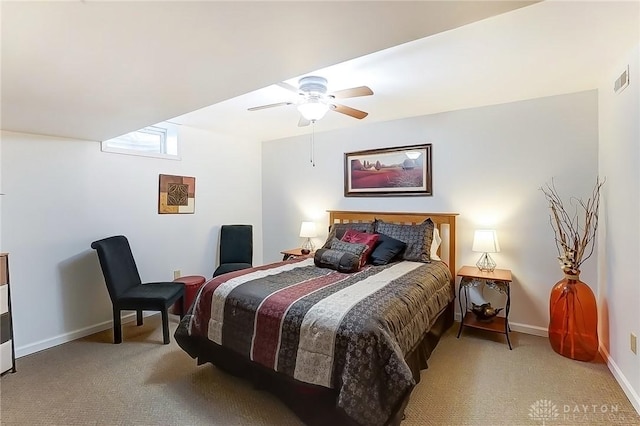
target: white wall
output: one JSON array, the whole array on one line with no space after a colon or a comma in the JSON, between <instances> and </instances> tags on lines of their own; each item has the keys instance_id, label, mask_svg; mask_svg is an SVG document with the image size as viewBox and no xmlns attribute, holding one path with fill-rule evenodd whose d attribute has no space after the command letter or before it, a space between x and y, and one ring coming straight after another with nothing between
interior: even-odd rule
<instances>
[{"instance_id":1,"label":"white wall","mask_svg":"<svg viewBox=\"0 0 640 426\"><path fill-rule=\"evenodd\" d=\"M1 166L3 190L2 217L2 251L10 251L10 263L16 356L22 356L111 326L111 305L91 242L110 235L123 234L128 237L143 281L172 281L174 269L180 269L184 275L198 274L210 277L216 265L219 227L226 223L246 223L254 225L254 263L262 264L261 155L259 142L215 134L183 126L180 130L182 145L182 161L167 160L101 152L99 143L34 135L3 132ZM195 215L158 215L158 174L196 176Z\"/></svg>"},{"instance_id":2,"label":"white wall","mask_svg":"<svg viewBox=\"0 0 640 426\"><path fill-rule=\"evenodd\" d=\"M567 196L589 196L596 179L598 146L597 91L589 91L501 105L464 110L381 123L366 124L346 130L320 133L322 122L317 123L315 143L316 168L309 164L309 137L297 137L265 143L263 147L263 218L265 261L277 260L280 250L299 246L298 230L302 220L315 220L326 235L327 209L390 211L458 212L458 267L476 262L479 255L470 251L474 229L489 226L497 229L502 251L493 256L499 267L511 269L515 278L512 294L511 320L514 329L545 335L548 323L548 300L551 287L562 278L552 231L549 224L547 203L538 188L554 177L558 190ZM358 150L425 143L433 143L433 197L347 198L343 196L343 153ZM590 260L584 264L582 279L596 288L596 261Z\"/></svg>"},{"instance_id":3,"label":"white wall","mask_svg":"<svg viewBox=\"0 0 640 426\"><path fill-rule=\"evenodd\" d=\"M600 298L600 333L601 345L609 356L609 366L639 413L640 411L640 356L630 351L630 332L640 337L640 316L637 311L640 304L640 133L640 45L612 66L609 73L603 78L599 93L599 125L600 129L599 174L607 179L603 191L600 220L600 249L598 254ZM617 95L613 90L614 82L628 65L630 70L629 86Z\"/></svg>"}]
</instances>

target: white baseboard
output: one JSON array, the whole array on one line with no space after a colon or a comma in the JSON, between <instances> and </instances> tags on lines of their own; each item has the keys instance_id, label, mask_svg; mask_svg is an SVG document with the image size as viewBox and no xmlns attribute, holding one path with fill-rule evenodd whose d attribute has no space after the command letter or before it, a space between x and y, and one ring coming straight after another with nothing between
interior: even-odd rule
<instances>
[{"instance_id":1,"label":"white baseboard","mask_svg":"<svg viewBox=\"0 0 640 426\"><path fill-rule=\"evenodd\" d=\"M543 337L548 337L548 331L546 327L541 327L518 323L509 322L510 328L513 331L519 332L532 335ZM461 315L456 312L454 316L456 322L461 322Z\"/></svg>"},{"instance_id":2,"label":"white baseboard","mask_svg":"<svg viewBox=\"0 0 640 426\"><path fill-rule=\"evenodd\" d=\"M527 334L543 337L548 337L548 328L546 327L532 326L532 325L517 323L509 322L511 330Z\"/></svg>"},{"instance_id":3,"label":"white baseboard","mask_svg":"<svg viewBox=\"0 0 640 426\"><path fill-rule=\"evenodd\" d=\"M65 343L78 339L109 329L113 328L113 321L105 321L105 322L64 334L27 345L15 348L15 356L18 358L38 352ZM129 313L122 317L122 324L137 320L136 319L136 313ZM143 315L145 317L156 314L158 312L144 312Z\"/></svg>"},{"instance_id":4,"label":"white baseboard","mask_svg":"<svg viewBox=\"0 0 640 426\"><path fill-rule=\"evenodd\" d=\"M603 358L606 362L609 369L618 383L633 406L640 416L640 397L637 392L633 389L631 385L610 355L606 349L606 348L601 345L600 344L599 351Z\"/></svg>"}]
</instances>

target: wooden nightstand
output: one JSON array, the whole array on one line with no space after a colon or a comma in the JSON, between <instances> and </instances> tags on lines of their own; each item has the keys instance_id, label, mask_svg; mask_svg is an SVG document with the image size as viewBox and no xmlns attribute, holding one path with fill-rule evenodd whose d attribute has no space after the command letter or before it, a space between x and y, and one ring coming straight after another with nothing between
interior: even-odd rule
<instances>
[{"instance_id":1,"label":"wooden nightstand","mask_svg":"<svg viewBox=\"0 0 640 426\"><path fill-rule=\"evenodd\" d=\"M302 248L294 248L296 249L292 249L279 252L284 255L283 256L283 261L289 260L298 257L302 256L306 256L309 255L302 254L301 249Z\"/></svg>"},{"instance_id":2,"label":"wooden nightstand","mask_svg":"<svg viewBox=\"0 0 640 426\"><path fill-rule=\"evenodd\" d=\"M510 351L512 348L509 337L510 328L508 320L510 308L510 286L512 282L512 278L511 271L506 269L496 269L491 272L480 271L476 266L464 266L458 271L457 276L461 278L459 288L458 297L462 318L457 337L460 337L463 327L467 327L505 334ZM488 322L478 320L474 314L470 310L469 296L468 292L469 288L484 285L486 287L496 291L506 296L505 313L505 317L497 316ZM463 290L464 288L464 306L462 300Z\"/></svg>"}]
</instances>

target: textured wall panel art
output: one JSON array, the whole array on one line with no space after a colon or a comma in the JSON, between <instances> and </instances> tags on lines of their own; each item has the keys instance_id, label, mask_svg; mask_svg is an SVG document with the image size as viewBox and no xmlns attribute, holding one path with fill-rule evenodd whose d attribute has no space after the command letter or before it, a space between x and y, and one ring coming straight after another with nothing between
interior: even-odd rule
<instances>
[{"instance_id":1,"label":"textured wall panel art","mask_svg":"<svg viewBox=\"0 0 640 426\"><path fill-rule=\"evenodd\" d=\"M160 174L159 177L159 195L158 214L193 214L195 211L195 177L167 175Z\"/></svg>"}]
</instances>

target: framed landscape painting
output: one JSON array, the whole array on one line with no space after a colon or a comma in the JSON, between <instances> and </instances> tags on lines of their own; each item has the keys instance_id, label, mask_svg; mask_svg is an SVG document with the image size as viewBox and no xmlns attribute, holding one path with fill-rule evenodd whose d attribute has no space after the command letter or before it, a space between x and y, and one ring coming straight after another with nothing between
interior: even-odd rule
<instances>
[{"instance_id":1,"label":"framed landscape painting","mask_svg":"<svg viewBox=\"0 0 640 426\"><path fill-rule=\"evenodd\" d=\"M432 196L431 144L423 144L345 153L344 162L344 193L346 197L361 196Z\"/></svg>"}]
</instances>

